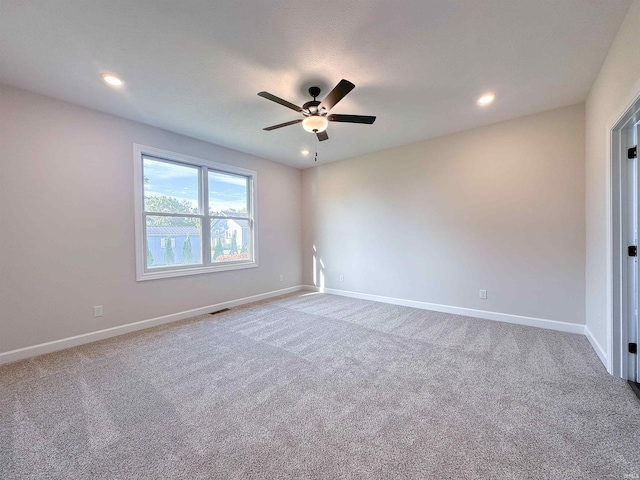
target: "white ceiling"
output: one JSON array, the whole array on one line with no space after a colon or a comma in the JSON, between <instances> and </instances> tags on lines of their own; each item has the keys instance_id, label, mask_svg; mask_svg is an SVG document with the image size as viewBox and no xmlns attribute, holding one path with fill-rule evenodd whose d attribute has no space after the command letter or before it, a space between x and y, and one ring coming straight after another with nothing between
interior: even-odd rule
<instances>
[{"instance_id":1,"label":"white ceiling","mask_svg":"<svg viewBox=\"0 0 640 480\"><path fill-rule=\"evenodd\" d=\"M334 161L582 101L586 97L628 7L629 0L460 0L290 1L266 0L215 2L210 1L116 0L0 0L0 82L170 130L301 168L313 166L313 153L307 158L299 154L301 147L315 148L315 136L296 125L266 133L261 128L298 118L298 113L256 96L261 89L300 105L309 99L308 86L319 85L325 94L343 77L357 86L331 113L377 115L375 125L329 124L329 140L319 144L319 162ZM119 74L127 83L119 91L105 85L99 75L107 71ZM485 91L497 92L494 105L481 109L474 102Z\"/></svg>"}]
</instances>

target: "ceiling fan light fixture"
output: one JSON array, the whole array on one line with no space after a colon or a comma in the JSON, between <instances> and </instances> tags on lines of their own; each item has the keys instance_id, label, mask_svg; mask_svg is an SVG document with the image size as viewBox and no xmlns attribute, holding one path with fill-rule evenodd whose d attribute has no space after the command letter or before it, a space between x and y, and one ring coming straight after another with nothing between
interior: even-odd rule
<instances>
[{"instance_id":1,"label":"ceiling fan light fixture","mask_svg":"<svg viewBox=\"0 0 640 480\"><path fill-rule=\"evenodd\" d=\"M317 115L312 115L307 117L302 121L302 125L304 129L308 132L313 133L317 133L322 132L326 130L328 125L328 121L326 117L321 116Z\"/></svg>"},{"instance_id":2,"label":"ceiling fan light fixture","mask_svg":"<svg viewBox=\"0 0 640 480\"><path fill-rule=\"evenodd\" d=\"M301 107L276 96L265 91L258 92L259 96L295 111L301 113L304 118L302 118L263 128L264 131L270 131L300 123L302 123L304 130L311 133L315 133L318 141L321 142L328 140L329 136L326 132L329 122L335 122L359 124L373 124L376 118L375 116L329 114L332 108L354 88L354 84L344 79L342 79L330 92L322 101L316 100L321 91L319 87L313 87L309 88L309 93L314 99L307 102Z\"/></svg>"}]
</instances>

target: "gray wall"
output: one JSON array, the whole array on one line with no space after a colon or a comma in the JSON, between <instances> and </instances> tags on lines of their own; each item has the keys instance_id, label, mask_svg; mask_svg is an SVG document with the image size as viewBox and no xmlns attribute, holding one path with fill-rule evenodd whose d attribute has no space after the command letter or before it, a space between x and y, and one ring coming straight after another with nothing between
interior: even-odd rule
<instances>
[{"instance_id":1,"label":"gray wall","mask_svg":"<svg viewBox=\"0 0 640 480\"><path fill-rule=\"evenodd\" d=\"M300 220L301 174L299 170L235 151L6 86L0 86L0 310L0 352L156 317L301 284L301 237ZM133 163L133 142L251 169L258 171L259 268L137 283L135 276ZM92 305L104 305L104 317L93 319ZM285 282L279 282L280 273L285 274Z\"/></svg>"},{"instance_id":2,"label":"gray wall","mask_svg":"<svg viewBox=\"0 0 640 480\"><path fill-rule=\"evenodd\" d=\"M586 323L593 336L607 354L611 355L607 338L607 325L609 321L610 308L607 303L608 279L607 254L607 219L608 199L606 180L610 165L609 153L606 149L607 130L627 106L625 101L640 78L640 1L636 0L632 3L621 27L586 101L586 234L587 243L586 258Z\"/></svg>"},{"instance_id":3,"label":"gray wall","mask_svg":"<svg viewBox=\"0 0 640 480\"><path fill-rule=\"evenodd\" d=\"M584 106L579 104L469 131L305 170L303 176L303 281L308 284L318 283L322 273L326 287L411 300L575 323L584 323L585 298L585 225ZM488 289L488 300L479 300L478 289ZM315 254L317 269L313 279L313 258Z\"/></svg>"}]
</instances>

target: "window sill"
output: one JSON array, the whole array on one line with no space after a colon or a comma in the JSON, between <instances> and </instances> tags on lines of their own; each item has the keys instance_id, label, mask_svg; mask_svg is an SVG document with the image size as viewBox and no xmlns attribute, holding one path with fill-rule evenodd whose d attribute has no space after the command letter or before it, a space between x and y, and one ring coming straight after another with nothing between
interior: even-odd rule
<instances>
[{"instance_id":1,"label":"window sill","mask_svg":"<svg viewBox=\"0 0 640 480\"><path fill-rule=\"evenodd\" d=\"M150 271L137 274L137 282L143 281L188 276L221 272L253 268L258 267L258 261L252 261L250 262L242 262L211 266L202 266L186 268L179 268L168 270Z\"/></svg>"}]
</instances>

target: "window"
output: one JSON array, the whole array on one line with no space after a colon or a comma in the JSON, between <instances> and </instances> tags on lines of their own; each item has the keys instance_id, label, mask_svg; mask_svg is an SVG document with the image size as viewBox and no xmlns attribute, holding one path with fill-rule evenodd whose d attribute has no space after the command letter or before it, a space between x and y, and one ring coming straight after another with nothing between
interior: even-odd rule
<instances>
[{"instance_id":1,"label":"window","mask_svg":"<svg viewBox=\"0 0 640 480\"><path fill-rule=\"evenodd\" d=\"M137 279L144 280L248 268L258 266L256 251L256 223L255 198L257 174L253 171L139 145L134 145L135 172Z\"/></svg>"}]
</instances>

